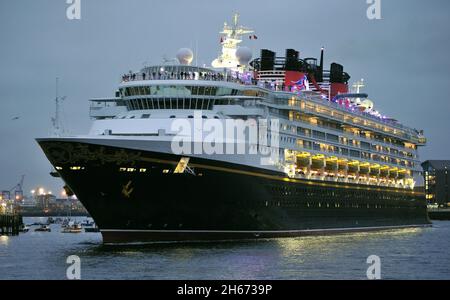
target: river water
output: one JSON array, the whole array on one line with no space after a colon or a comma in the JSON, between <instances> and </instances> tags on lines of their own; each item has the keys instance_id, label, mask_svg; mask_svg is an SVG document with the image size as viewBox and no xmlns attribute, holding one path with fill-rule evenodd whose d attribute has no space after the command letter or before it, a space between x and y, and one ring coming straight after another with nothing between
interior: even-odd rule
<instances>
[{"instance_id":1,"label":"river water","mask_svg":"<svg viewBox=\"0 0 450 300\"><path fill-rule=\"evenodd\" d=\"M376 255L380 257L381 265L381 279L450 279L450 221L435 221L431 228L407 229L366 233L357 233L328 236L274 239L251 242L221 242L158 244L139 246L103 246L100 233L61 233L60 224L51 224L52 232L34 232L36 226L32 226L30 231L16 236L0 236L0 279L66 279L66 269L70 266L66 262L68 256L77 255L81 260L81 279L288 279L365 279L367 268L371 265L366 262L369 255ZM28 224L45 221L45 218L25 218L24 222Z\"/></svg>"}]
</instances>

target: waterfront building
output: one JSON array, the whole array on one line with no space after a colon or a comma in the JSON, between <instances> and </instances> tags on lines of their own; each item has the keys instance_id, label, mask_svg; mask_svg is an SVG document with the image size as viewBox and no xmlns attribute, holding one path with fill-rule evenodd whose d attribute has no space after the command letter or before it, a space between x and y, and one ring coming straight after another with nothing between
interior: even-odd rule
<instances>
[{"instance_id":1,"label":"waterfront building","mask_svg":"<svg viewBox=\"0 0 450 300\"><path fill-rule=\"evenodd\" d=\"M45 210L49 210L50 206L55 203L56 197L57 196L47 193L45 194L36 195L36 205L38 209L45 211Z\"/></svg>"},{"instance_id":2,"label":"waterfront building","mask_svg":"<svg viewBox=\"0 0 450 300\"><path fill-rule=\"evenodd\" d=\"M421 164L423 169L425 188L426 198L429 204L436 204L442 207L446 207L450 206L450 160L427 160Z\"/></svg>"}]
</instances>

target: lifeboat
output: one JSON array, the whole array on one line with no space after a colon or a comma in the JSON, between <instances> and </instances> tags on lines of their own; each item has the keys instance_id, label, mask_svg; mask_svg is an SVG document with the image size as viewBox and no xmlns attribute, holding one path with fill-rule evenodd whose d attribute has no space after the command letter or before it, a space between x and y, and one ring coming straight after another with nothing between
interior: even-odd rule
<instances>
[{"instance_id":1,"label":"lifeboat","mask_svg":"<svg viewBox=\"0 0 450 300\"><path fill-rule=\"evenodd\" d=\"M370 166L370 173L368 173L372 176L376 176L380 175L380 165L376 164Z\"/></svg>"},{"instance_id":2,"label":"lifeboat","mask_svg":"<svg viewBox=\"0 0 450 300\"><path fill-rule=\"evenodd\" d=\"M380 167L380 176L384 178L390 177L389 176L389 167L387 166L384 166Z\"/></svg>"},{"instance_id":3,"label":"lifeboat","mask_svg":"<svg viewBox=\"0 0 450 300\"><path fill-rule=\"evenodd\" d=\"M338 170L341 171L346 171L348 167L348 161L344 159L340 160L338 160Z\"/></svg>"},{"instance_id":4,"label":"lifeboat","mask_svg":"<svg viewBox=\"0 0 450 300\"><path fill-rule=\"evenodd\" d=\"M309 167L310 165L310 154L306 152L302 152L301 154L298 154L296 158L297 162L297 166L298 168L302 168Z\"/></svg>"},{"instance_id":5,"label":"lifeboat","mask_svg":"<svg viewBox=\"0 0 450 300\"><path fill-rule=\"evenodd\" d=\"M338 161L336 157L331 157L327 159L326 160L326 164L325 169L328 171L332 171L334 172L338 170Z\"/></svg>"},{"instance_id":6,"label":"lifeboat","mask_svg":"<svg viewBox=\"0 0 450 300\"><path fill-rule=\"evenodd\" d=\"M360 166L359 174L369 174L370 170L370 164L368 163L361 163Z\"/></svg>"},{"instance_id":7,"label":"lifeboat","mask_svg":"<svg viewBox=\"0 0 450 300\"><path fill-rule=\"evenodd\" d=\"M348 163L348 173L351 174L355 174L359 172L359 162L357 161L353 161Z\"/></svg>"},{"instance_id":8,"label":"lifeboat","mask_svg":"<svg viewBox=\"0 0 450 300\"><path fill-rule=\"evenodd\" d=\"M405 178L407 174L407 170L406 169L402 169L398 171L398 174L397 178L399 179L403 179Z\"/></svg>"},{"instance_id":9,"label":"lifeboat","mask_svg":"<svg viewBox=\"0 0 450 300\"><path fill-rule=\"evenodd\" d=\"M389 178L397 178L398 174L398 168L391 168L389 171Z\"/></svg>"},{"instance_id":10,"label":"lifeboat","mask_svg":"<svg viewBox=\"0 0 450 300\"><path fill-rule=\"evenodd\" d=\"M324 155L320 154L313 156L311 162L312 160L311 167L313 169L323 169L321 168L325 167L325 162Z\"/></svg>"}]
</instances>

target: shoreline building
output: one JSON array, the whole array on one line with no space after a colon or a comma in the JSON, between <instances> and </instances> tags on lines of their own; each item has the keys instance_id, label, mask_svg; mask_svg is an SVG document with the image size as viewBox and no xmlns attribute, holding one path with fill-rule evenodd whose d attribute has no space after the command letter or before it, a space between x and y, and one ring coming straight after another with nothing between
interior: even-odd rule
<instances>
[{"instance_id":1,"label":"shoreline building","mask_svg":"<svg viewBox=\"0 0 450 300\"><path fill-rule=\"evenodd\" d=\"M450 181L450 160L427 160L421 164L424 172L425 188L426 198L429 203L435 203L441 206L450 206L450 189L449 185Z\"/></svg>"}]
</instances>

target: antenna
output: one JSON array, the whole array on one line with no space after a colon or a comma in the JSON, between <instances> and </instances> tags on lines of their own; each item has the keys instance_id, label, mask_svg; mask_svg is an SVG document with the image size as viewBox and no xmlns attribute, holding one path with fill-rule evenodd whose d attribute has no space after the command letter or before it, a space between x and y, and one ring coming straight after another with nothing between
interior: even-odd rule
<instances>
[{"instance_id":1,"label":"antenna","mask_svg":"<svg viewBox=\"0 0 450 300\"><path fill-rule=\"evenodd\" d=\"M196 39L196 44L195 55L196 57L195 56L196 63L197 68L199 64L198 63L198 50L199 52L198 47L198 39Z\"/></svg>"},{"instance_id":2,"label":"antenna","mask_svg":"<svg viewBox=\"0 0 450 300\"><path fill-rule=\"evenodd\" d=\"M54 132L54 136L61 136L62 132L62 128L60 120L60 105L66 98L66 96L59 97L58 89L59 79L60 78L56 77L56 82L55 95L56 93L55 100L55 115L52 119L53 128Z\"/></svg>"},{"instance_id":3,"label":"antenna","mask_svg":"<svg viewBox=\"0 0 450 300\"><path fill-rule=\"evenodd\" d=\"M353 83L352 87L356 93L360 93L360 89L364 87L365 87L364 80L365 79L361 79L359 80L354 83Z\"/></svg>"},{"instance_id":4,"label":"antenna","mask_svg":"<svg viewBox=\"0 0 450 300\"><path fill-rule=\"evenodd\" d=\"M323 72L324 58L324 48L322 45L321 49L320 64L320 68L321 72Z\"/></svg>"}]
</instances>

